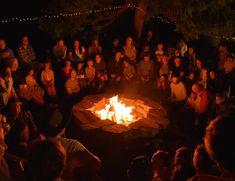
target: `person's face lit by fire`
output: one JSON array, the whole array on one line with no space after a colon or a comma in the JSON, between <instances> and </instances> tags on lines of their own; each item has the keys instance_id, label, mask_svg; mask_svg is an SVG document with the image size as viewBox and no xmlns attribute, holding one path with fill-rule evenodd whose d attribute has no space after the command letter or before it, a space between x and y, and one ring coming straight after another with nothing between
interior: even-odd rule
<instances>
[{"instance_id":1,"label":"person's face lit by fire","mask_svg":"<svg viewBox=\"0 0 235 181\"><path fill-rule=\"evenodd\" d=\"M74 43L74 47L77 48L79 47L80 43L78 40L75 40Z\"/></svg>"},{"instance_id":2,"label":"person's face lit by fire","mask_svg":"<svg viewBox=\"0 0 235 181\"><path fill-rule=\"evenodd\" d=\"M215 79L216 77L215 72L214 71L210 71L209 75L210 77L210 79Z\"/></svg>"},{"instance_id":3,"label":"person's face lit by fire","mask_svg":"<svg viewBox=\"0 0 235 181\"><path fill-rule=\"evenodd\" d=\"M0 50L4 50L6 47L6 45L5 40L0 39Z\"/></svg>"},{"instance_id":4,"label":"person's face lit by fire","mask_svg":"<svg viewBox=\"0 0 235 181\"><path fill-rule=\"evenodd\" d=\"M75 70L72 70L70 74L71 79L75 79L77 74Z\"/></svg>"},{"instance_id":5,"label":"person's face lit by fire","mask_svg":"<svg viewBox=\"0 0 235 181\"><path fill-rule=\"evenodd\" d=\"M24 46L28 46L29 44L29 40L27 36L24 36L22 39L22 45Z\"/></svg>"},{"instance_id":6,"label":"person's face lit by fire","mask_svg":"<svg viewBox=\"0 0 235 181\"><path fill-rule=\"evenodd\" d=\"M172 77L172 83L174 84L178 84L179 80L178 77Z\"/></svg>"},{"instance_id":7,"label":"person's face lit by fire","mask_svg":"<svg viewBox=\"0 0 235 181\"><path fill-rule=\"evenodd\" d=\"M96 55L95 57L95 61L98 63L102 62L101 61L101 56L100 55Z\"/></svg>"}]
</instances>

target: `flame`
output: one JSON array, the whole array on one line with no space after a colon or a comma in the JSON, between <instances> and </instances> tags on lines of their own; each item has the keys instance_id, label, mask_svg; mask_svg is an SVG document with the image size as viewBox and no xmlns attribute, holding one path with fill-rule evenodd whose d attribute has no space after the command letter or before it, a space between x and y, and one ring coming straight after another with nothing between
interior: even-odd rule
<instances>
[{"instance_id":1,"label":"flame","mask_svg":"<svg viewBox=\"0 0 235 181\"><path fill-rule=\"evenodd\" d=\"M118 124L123 124L127 126L131 123L135 121L134 118L133 114L132 116L132 111L134 107L135 106L127 106L120 101L118 100L118 96L113 96L115 97L110 98L108 104L105 105L105 108L95 111L95 113L101 120L105 120L108 119L114 121Z\"/></svg>"}]
</instances>

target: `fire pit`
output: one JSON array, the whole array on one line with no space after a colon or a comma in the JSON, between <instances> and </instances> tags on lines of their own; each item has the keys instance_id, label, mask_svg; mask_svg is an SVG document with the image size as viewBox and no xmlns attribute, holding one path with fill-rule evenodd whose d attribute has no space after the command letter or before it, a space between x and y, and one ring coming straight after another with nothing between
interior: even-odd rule
<instances>
[{"instance_id":1,"label":"fire pit","mask_svg":"<svg viewBox=\"0 0 235 181\"><path fill-rule=\"evenodd\" d=\"M83 130L101 129L104 131L115 133L122 133L127 132L133 130L143 131L147 132L158 131L161 129L166 127L169 123L167 116L166 110L162 106L156 102L146 98L134 97L126 97L123 95L118 95L103 94L99 95L90 95L83 98L83 100L75 105L72 110L73 115L76 121L78 121L81 126Z\"/></svg>"}]
</instances>

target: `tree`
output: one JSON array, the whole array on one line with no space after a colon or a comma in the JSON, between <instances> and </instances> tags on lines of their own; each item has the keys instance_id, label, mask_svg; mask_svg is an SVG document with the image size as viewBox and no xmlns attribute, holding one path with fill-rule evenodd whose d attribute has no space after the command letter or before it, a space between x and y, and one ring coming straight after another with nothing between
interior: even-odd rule
<instances>
[{"instance_id":1,"label":"tree","mask_svg":"<svg viewBox=\"0 0 235 181\"><path fill-rule=\"evenodd\" d=\"M235 0L137 0L133 1L129 0L99 0L95 1L91 0L51 0L46 8L44 9L44 13L52 14L63 13L73 13L79 11L84 11L91 10L90 13L80 15L76 17L65 17L49 21L44 21L40 22L41 29L49 32L57 37L63 36L83 30L85 26L90 25L96 30L99 31L105 28L109 25L129 8L128 4L132 3L136 4L135 15L133 18L137 37L141 37L143 27L146 20L150 20L154 16L161 16L174 24L177 31L183 34L187 40L193 39L197 39L200 35L212 37L213 39L225 37L233 37L235 34ZM123 8L117 10L107 11L92 11L95 9L101 9L118 5L123 4Z\"/></svg>"}]
</instances>

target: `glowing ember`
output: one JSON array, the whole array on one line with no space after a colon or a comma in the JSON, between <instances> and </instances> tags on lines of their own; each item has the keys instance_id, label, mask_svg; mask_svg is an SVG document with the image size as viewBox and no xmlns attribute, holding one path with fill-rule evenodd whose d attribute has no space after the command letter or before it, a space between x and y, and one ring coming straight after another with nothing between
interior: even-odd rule
<instances>
[{"instance_id":1,"label":"glowing ember","mask_svg":"<svg viewBox=\"0 0 235 181\"><path fill-rule=\"evenodd\" d=\"M137 121L142 118L146 118L149 110L150 108L149 106L145 106L144 103L137 100L132 100L123 98L121 102L118 98L118 96L114 96L113 98L107 99L103 98L102 100L97 103L95 103L93 107L89 109L92 113L99 117L102 121L108 119L113 121L117 123L118 124L122 124L126 126L127 126L132 123ZM128 106L122 102L126 102L130 104L127 105L135 105L133 106Z\"/></svg>"}]
</instances>

